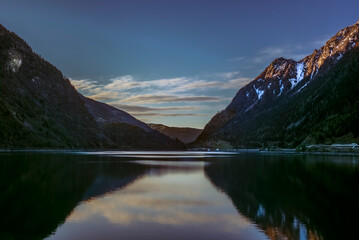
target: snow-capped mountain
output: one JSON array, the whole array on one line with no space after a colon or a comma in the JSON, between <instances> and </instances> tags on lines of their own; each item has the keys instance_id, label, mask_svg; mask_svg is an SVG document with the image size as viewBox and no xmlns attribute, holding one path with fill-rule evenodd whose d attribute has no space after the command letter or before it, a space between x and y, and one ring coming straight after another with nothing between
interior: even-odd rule
<instances>
[{"instance_id":1,"label":"snow-capped mountain","mask_svg":"<svg viewBox=\"0 0 359 240\"><path fill-rule=\"evenodd\" d=\"M315 80L331 71L342 59L346 55L359 45L359 21L353 25L348 27L340 31L322 46L319 50L315 49L313 53L298 61L290 59L280 58L275 59L261 74L248 84L239 90L227 108L214 116L204 129L198 140L204 140L212 137L218 134L224 126L227 128L229 124L233 128L238 128L238 124L246 120L246 115L250 115L252 111L258 114L259 109L266 111L283 101L287 101L300 93L305 89L310 87ZM265 104L266 108L262 109Z\"/></svg>"}]
</instances>

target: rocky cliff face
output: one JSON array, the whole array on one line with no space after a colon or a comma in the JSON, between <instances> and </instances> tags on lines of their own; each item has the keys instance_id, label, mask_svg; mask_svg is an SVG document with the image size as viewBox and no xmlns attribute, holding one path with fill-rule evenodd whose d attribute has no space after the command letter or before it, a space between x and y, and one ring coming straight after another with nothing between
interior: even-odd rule
<instances>
[{"instance_id":1,"label":"rocky cliff face","mask_svg":"<svg viewBox=\"0 0 359 240\"><path fill-rule=\"evenodd\" d=\"M213 117L204 129L203 133L200 135L199 140L204 140L210 138L227 125L234 127L251 112L258 111L265 106L267 107L261 111L267 111L271 108L276 106L280 101L286 101L296 95L301 93L304 89L310 87L316 79L326 74L334 68L341 59L359 45L359 22L340 31L334 36L322 47L318 50L316 50L310 55L297 62L291 59L277 58L256 78L244 87L239 90L228 107Z\"/></svg>"},{"instance_id":2,"label":"rocky cliff face","mask_svg":"<svg viewBox=\"0 0 359 240\"><path fill-rule=\"evenodd\" d=\"M67 78L55 67L33 52L26 42L0 25L0 148L101 148L124 149L150 149L175 148L179 147L167 137L153 130L144 123L136 119L127 113L105 104L84 97L78 93Z\"/></svg>"}]
</instances>

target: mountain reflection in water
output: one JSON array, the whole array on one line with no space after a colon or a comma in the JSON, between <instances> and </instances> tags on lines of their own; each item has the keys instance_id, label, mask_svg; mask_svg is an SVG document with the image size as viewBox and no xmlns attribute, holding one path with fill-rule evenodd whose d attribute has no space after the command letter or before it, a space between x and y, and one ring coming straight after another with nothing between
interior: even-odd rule
<instances>
[{"instance_id":1,"label":"mountain reflection in water","mask_svg":"<svg viewBox=\"0 0 359 240\"><path fill-rule=\"evenodd\" d=\"M359 178L358 157L322 156L276 155L246 155L225 162L217 161L205 167L206 174L218 189L226 193L232 200L239 212L254 221L267 235L271 239L353 239L357 235L356 228L358 222L357 218L359 211L359 197L358 190Z\"/></svg>"},{"instance_id":2,"label":"mountain reflection in water","mask_svg":"<svg viewBox=\"0 0 359 240\"><path fill-rule=\"evenodd\" d=\"M229 154L193 153L119 152L86 154L60 153L45 154L25 153L0 154L1 187L0 204L3 216L0 227L0 239L185 239L348 239L356 236L359 197L356 189L359 182L358 157L313 156L299 155Z\"/></svg>"}]
</instances>

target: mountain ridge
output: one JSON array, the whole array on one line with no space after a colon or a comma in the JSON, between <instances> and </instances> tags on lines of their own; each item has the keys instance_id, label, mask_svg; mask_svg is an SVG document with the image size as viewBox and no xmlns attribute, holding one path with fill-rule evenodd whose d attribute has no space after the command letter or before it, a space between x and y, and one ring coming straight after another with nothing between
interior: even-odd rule
<instances>
[{"instance_id":1,"label":"mountain ridge","mask_svg":"<svg viewBox=\"0 0 359 240\"><path fill-rule=\"evenodd\" d=\"M203 131L196 141L198 143L218 139L225 140L232 143L237 146L241 145L236 138L249 139L242 134L252 134L243 127L248 127L252 124L243 124L247 118L256 121L252 115L267 112L296 95L300 95L303 90L311 86L317 79L331 71L342 59L346 55L354 49L358 47L359 31L359 24L355 23L354 25L344 28L327 41L325 45L311 54L298 61L290 59L280 58L275 59L263 72L252 81L239 90L228 106L223 110L217 114L208 122ZM243 133L236 133L237 137L230 133L230 128L235 129L240 129ZM229 132L229 136L225 136L224 131ZM265 105L268 109L263 109ZM270 121L266 122L270 125Z\"/></svg>"},{"instance_id":2,"label":"mountain ridge","mask_svg":"<svg viewBox=\"0 0 359 240\"><path fill-rule=\"evenodd\" d=\"M193 128L187 127L171 127L161 124L149 123L148 125L153 129L158 131L174 140L177 139L186 144L190 143L196 140L196 139L202 131L202 129Z\"/></svg>"},{"instance_id":3,"label":"mountain ridge","mask_svg":"<svg viewBox=\"0 0 359 240\"><path fill-rule=\"evenodd\" d=\"M152 129L144 123L136 119L127 113L106 104L85 97L78 93L67 78L54 66L32 51L31 47L22 39L0 24L0 125L2 130L0 134L0 148L29 148L114 149L182 149L183 147L166 136Z\"/></svg>"}]
</instances>

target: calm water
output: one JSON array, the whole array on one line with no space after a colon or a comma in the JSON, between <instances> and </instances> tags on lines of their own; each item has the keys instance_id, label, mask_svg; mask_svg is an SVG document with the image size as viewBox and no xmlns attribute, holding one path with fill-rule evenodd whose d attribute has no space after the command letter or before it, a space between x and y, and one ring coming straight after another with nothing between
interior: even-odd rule
<instances>
[{"instance_id":1,"label":"calm water","mask_svg":"<svg viewBox=\"0 0 359 240\"><path fill-rule=\"evenodd\" d=\"M0 207L1 214L0 239L47 239L51 240L86 239L266 239L358 239L359 189L359 157L299 155L199 153L183 152L101 152L94 153L0 153Z\"/></svg>"}]
</instances>

